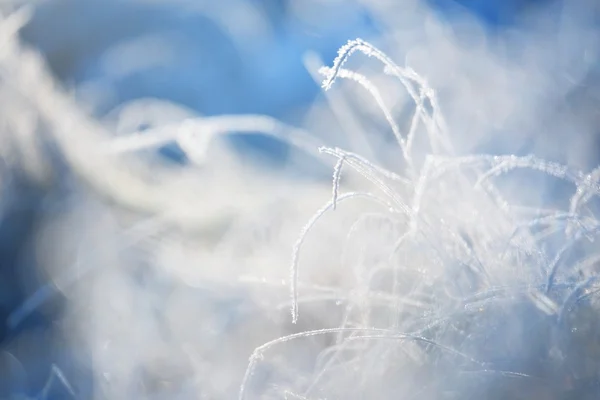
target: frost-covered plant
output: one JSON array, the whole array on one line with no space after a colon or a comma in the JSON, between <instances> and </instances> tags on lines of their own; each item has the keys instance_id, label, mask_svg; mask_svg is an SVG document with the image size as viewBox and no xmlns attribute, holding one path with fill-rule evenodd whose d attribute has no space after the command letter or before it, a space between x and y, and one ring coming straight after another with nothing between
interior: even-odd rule
<instances>
[{"instance_id":1,"label":"frost-covered plant","mask_svg":"<svg viewBox=\"0 0 600 400\"><path fill-rule=\"evenodd\" d=\"M391 172L355 154L336 148L321 147L320 151L337 159L333 175L333 198L306 224L293 250L291 272L292 322L302 321L300 279L302 272L302 243L325 214L344 206L339 203L364 198L379 205L377 213L360 213L347 236L345 251L339 268L353 277L354 286L339 302L343 307L339 326L296 333L259 346L252 355L238 398L249 399L256 369L265 364L279 364L278 351L295 342L305 342L314 337L327 337L325 347L308 370L295 370L284 383L276 382L261 395L274 398L320 399L349 398L465 399L587 398L596 394L600 370L597 359L598 327L596 252L583 247L598 235L599 220L579 206L599 194L597 169L588 174L531 156L455 155L434 90L415 71L400 67L373 45L358 39L341 48L332 67L321 69L326 76L322 87L329 90L338 78L351 79L365 88L382 111L396 139L399 155L404 158L406 169ZM575 188L568 209L542 210L519 207L506 201L493 179L520 169L535 170L571 184ZM416 105L408 131L401 132L374 85L364 76L342 67L355 51L380 60L387 74L399 79ZM358 174L373 185L368 192L341 192L341 172ZM431 146L422 166L413 163L413 142L421 123ZM563 245L549 247L550 238Z\"/></svg>"}]
</instances>

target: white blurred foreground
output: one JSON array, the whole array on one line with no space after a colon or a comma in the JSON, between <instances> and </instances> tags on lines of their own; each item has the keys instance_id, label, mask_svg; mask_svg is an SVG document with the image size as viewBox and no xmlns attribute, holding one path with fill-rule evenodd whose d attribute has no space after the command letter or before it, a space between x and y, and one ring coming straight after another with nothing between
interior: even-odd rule
<instances>
[{"instance_id":1,"label":"white blurred foreground","mask_svg":"<svg viewBox=\"0 0 600 400\"><path fill-rule=\"evenodd\" d=\"M535 68L536 60L522 67L498 65L484 43L469 49L444 38L443 26L427 15L424 36L436 44L410 52L407 61L417 66L434 47L441 63L456 75L444 76L442 67L425 64L428 80L363 40L350 41L330 67L321 69L328 98L313 107L302 130L259 115L203 117L167 101L138 100L117 109L108 120L98 120L55 82L38 53L21 43L17 34L27 20L27 9L19 9L0 23L1 152L3 196L11 197L17 177L46 193L29 248L38 263L40 287L28 287L29 298L9 313L8 330L18 330L33 311L45 310L55 297L67 299L49 344L70 355L51 361L63 397L106 399L387 399L581 399L596 394L599 365L596 252L592 243L600 231L592 206L600 191L600 172L579 169L529 156L471 154L496 130L523 126L524 136L534 131L530 115L544 103L564 97L564 91L546 92L552 77ZM293 178L293 170L269 171L243 161L220 139L226 134L258 131L282 140L332 168L332 182ZM14 373L41 389L46 377L31 378L35 357L22 358L18 337L3 349ZM175 141L191 161L185 167L168 164L149 150ZM567 183L570 192L547 200L541 191L548 177ZM314 135L338 124L344 129L349 150L337 148L336 133ZM317 77L318 58L307 53L305 66ZM369 55L366 65L346 69L355 59ZM373 13L384 16L383 3L374 2ZM151 127L143 132L134 131L144 122ZM469 66L484 78L469 77ZM553 135L537 140L548 145ZM518 85L528 81L535 90Z\"/></svg>"}]
</instances>

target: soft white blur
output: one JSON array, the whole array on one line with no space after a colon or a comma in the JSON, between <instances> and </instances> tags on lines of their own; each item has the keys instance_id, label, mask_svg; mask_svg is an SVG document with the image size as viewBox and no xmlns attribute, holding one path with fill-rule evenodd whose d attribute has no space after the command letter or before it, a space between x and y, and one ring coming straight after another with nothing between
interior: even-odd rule
<instances>
[{"instance_id":1,"label":"soft white blur","mask_svg":"<svg viewBox=\"0 0 600 400\"><path fill-rule=\"evenodd\" d=\"M0 212L14 212L10 197L36 196L35 216L16 267L25 296L8 314L8 329L20 333L5 344L2 367L25 380L6 391L41 391L54 363L61 371L48 393L94 399L230 399L238 397L291 399L414 398L492 398L497 384L517 398L554 398L543 383L505 383L503 372L550 379L563 373L542 371L531 342L551 330L547 315L555 316L571 292L519 294L496 302L464 299L494 289L546 284L549 265L563 242L518 227L523 221L567 209L576 185L563 185L532 161L520 172L516 159L462 158L476 154L530 154L588 172L599 162L593 72L598 67L598 28L591 19L593 4L575 0L557 15L551 7L532 7L518 25L492 32L464 11L451 24L420 1L289 1L281 10L255 1L104 1L46 0L21 8L8 1L0 28ZM379 30L356 29L401 67L411 67L434 90L440 109L428 98L419 110L403 85L375 58L356 52L343 67L363 74L378 91L380 103L361 84L341 76L328 92L311 92L310 86L322 81L317 68L334 62L322 57L354 37L344 26L359 26L364 11ZM227 138L260 133L290 145L282 162L273 164L269 153L247 158L251 146L234 146ZM406 138L415 110L431 117L432 125L419 124L406 162L381 105ZM399 175L391 176L362 161L343 164L339 189L332 186L336 149L318 153L321 145L353 152ZM547 337L544 366L571 365L560 346ZM314 213L338 195L339 203L313 224L297 254L297 239ZM21 328L34 311L52 319L52 328L32 333ZM157 153L165 145L175 145L185 161L176 163ZM264 344L287 335L324 329L310 337L293 337L259 349ZM399 336L399 332L419 334L437 343L428 345ZM377 199L342 197L353 191L374 193ZM596 364L564 373L587 377ZM570 271L559 271L557 287L571 279ZM37 341L52 350L24 351ZM291 263L297 256L298 280L295 287ZM496 364L473 364L464 354ZM22 181L35 188L34 195L20 189ZM586 243L579 259L594 256ZM297 304L299 320L293 325L291 312ZM401 214L401 201L414 214Z\"/></svg>"}]
</instances>

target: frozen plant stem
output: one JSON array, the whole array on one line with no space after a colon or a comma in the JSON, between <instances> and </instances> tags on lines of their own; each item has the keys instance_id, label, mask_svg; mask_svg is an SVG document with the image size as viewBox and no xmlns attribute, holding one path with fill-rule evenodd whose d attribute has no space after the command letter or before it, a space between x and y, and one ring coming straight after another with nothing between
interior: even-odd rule
<instances>
[{"instance_id":1,"label":"frozen plant stem","mask_svg":"<svg viewBox=\"0 0 600 400\"><path fill-rule=\"evenodd\" d=\"M317 211L314 215L303 228L300 233L299 237L293 247L292 254L292 258L290 270L291 278L291 290L292 306L291 310L292 318L292 323L297 323L298 317L298 268L300 251L307 235L321 217L328 211L334 208L334 203L332 199L327 204ZM375 195L370 193L352 192L342 194L338 197L336 203L351 199L360 198L366 198L382 206L387 210L392 209L392 206Z\"/></svg>"}]
</instances>

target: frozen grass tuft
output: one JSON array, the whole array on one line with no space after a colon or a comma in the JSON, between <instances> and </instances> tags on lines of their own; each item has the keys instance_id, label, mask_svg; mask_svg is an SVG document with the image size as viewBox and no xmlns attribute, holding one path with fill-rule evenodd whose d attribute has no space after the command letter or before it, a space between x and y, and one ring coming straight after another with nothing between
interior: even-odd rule
<instances>
[{"instance_id":1,"label":"frozen grass tuft","mask_svg":"<svg viewBox=\"0 0 600 400\"><path fill-rule=\"evenodd\" d=\"M246 399L250 379L258 364L265 363L265 351L286 342L316 335L337 334L335 345L323 351L329 360L303 379L297 379L284 393L293 393L299 398L385 398L392 393L413 398L458 398L474 392L486 398L529 398L550 395L547 386L562 393L579 393L578 383L564 384L565 380L586 378L575 376L567 354L577 347L593 345L593 336L579 337L580 343L565 344L565 335L577 331L581 321L565 321L567 312L596 294L597 276L584 278L584 269L594 264L597 255L584 254L567 260L579 241L592 242L597 231L597 219L577 214L578 203L598 194L594 172L588 175L569 167L534 157L478 155L458 158L450 152L429 154L420 171L413 170L411 141L416 130L411 129L408 138L403 137L376 89L364 76L341 68L355 50L374 57L403 82L416 104L413 120L433 121L422 106L423 97L415 93L426 93L432 104L437 104L434 93L420 76L396 66L383 52L359 38L341 48L332 68L321 69L326 76L323 87L330 90L337 77L355 80L365 87L382 110L397 140L399 153L409 162L406 170L392 172L377 166L355 154L338 149L322 148L322 152L336 157L332 185L333 199L316 213L302 231L293 251L292 270L292 323L299 322L298 271L301 265L302 245L317 221L342 200L356 197L357 193L340 194L342 165L348 165L347 173L356 172L373 184L375 191L367 196L382 204L384 213L366 214L352 226L346 240L361 232L364 241L373 233L361 227L370 219L394 220L405 228L397 237L388 237L388 253L379 254L381 261L361 259L360 252L370 252L365 246L359 251L354 268L342 273L356 275L356 287L344 312L342 327L303 332L277 339L257 348L251 358L238 398ZM494 187L493 179L518 169L535 171L573 184L574 193L568 210L545 210L542 217L524 218L501 198L502 192ZM373 303L366 295L382 284L390 297L388 303ZM549 236L563 237L563 244L553 253L545 244ZM444 136L439 143L450 141L449 132L439 130L429 138ZM531 335L545 335L533 349L528 349ZM400 339L399 352L387 341L391 338ZM352 346L356 339L369 339L369 344ZM350 391L343 388L344 382L354 382ZM473 364L464 363L452 356L458 355ZM379 252L387 247L378 241ZM402 183L400 187L392 187L393 181ZM395 379L399 386L383 379ZM384 281L374 281L379 273ZM402 340L420 338L417 342Z\"/></svg>"}]
</instances>

